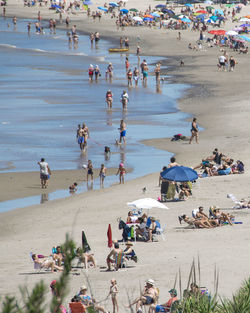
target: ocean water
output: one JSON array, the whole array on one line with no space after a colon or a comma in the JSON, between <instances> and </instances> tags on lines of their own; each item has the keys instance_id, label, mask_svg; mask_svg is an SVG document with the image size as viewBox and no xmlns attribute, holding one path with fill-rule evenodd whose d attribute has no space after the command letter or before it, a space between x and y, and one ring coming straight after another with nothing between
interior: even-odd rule
<instances>
[{"instance_id":1,"label":"ocean water","mask_svg":"<svg viewBox=\"0 0 250 313\"><path fill-rule=\"evenodd\" d=\"M169 161L170 153L143 145L140 141L144 139L169 137L176 133L182 133L189 136L189 126L185 119L189 116L177 110L177 100L189 86L179 84L171 84L164 81L157 87L154 76L149 76L147 87L143 87L140 81L138 87L128 88L125 73L125 60L126 54L113 54L107 51L112 46L108 41L102 40L95 46L91 47L89 37L79 34L79 42L77 50L69 46L65 30L57 30L55 34L51 34L44 23L45 31L44 35L35 34L34 23L29 36L27 30L28 20L19 20L15 30L10 20L1 18L0 23L0 145L1 150L0 159L0 171L38 171L37 161L43 156L48 162L52 170L61 169L79 169L91 159L95 168L99 168L102 162L107 167L117 167L121 161L133 171L126 175L126 179L131 179L160 170ZM82 154L76 141L76 126L84 122L89 126L90 136L86 153ZM116 146L114 141L120 137L118 129L121 118L127 122L127 146ZM102 74L98 83L89 83L87 70L90 64L98 64ZM134 55L129 55L129 59L132 69L145 58L149 65L149 72L153 72L154 67L153 63L161 59L154 57L146 56L139 59ZM120 97L123 89L127 89L129 96L128 110L125 114L121 109ZM105 100L105 93L110 88L114 95L113 110L108 112ZM114 67L114 78L112 83L105 81L105 71L110 61ZM104 152L104 146L110 146L112 152L109 159L105 159ZM117 177L111 177L106 179L105 186L117 181ZM51 194L50 199L61 197L66 195L65 191L58 191L58 196ZM79 187L79 192L87 191L87 186L83 185ZM0 210L5 208L9 202L3 202L0 206ZM22 201L24 206L30 204L27 198ZM93 188L99 188L99 183L94 182ZM11 164L11 169L6 168Z\"/></svg>"}]
</instances>

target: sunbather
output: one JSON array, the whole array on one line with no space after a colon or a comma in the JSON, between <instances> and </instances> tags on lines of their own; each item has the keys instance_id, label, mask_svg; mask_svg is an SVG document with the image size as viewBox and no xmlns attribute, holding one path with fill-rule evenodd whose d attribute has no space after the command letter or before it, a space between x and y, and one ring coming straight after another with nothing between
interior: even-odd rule
<instances>
[{"instance_id":1,"label":"sunbather","mask_svg":"<svg viewBox=\"0 0 250 313\"><path fill-rule=\"evenodd\" d=\"M85 307L94 306L94 309L96 309L91 311L100 311L104 313L109 313L101 306L97 305L93 299L88 295L87 294L87 287L83 285L80 289L78 296L81 300L81 302Z\"/></svg>"},{"instance_id":2,"label":"sunbather","mask_svg":"<svg viewBox=\"0 0 250 313\"><path fill-rule=\"evenodd\" d=\"M127 224L134 223L138 222L138 216L133 214L132 210L131 212L130 210L128 213L127 221L125 222L129 223Z\"/></svg>"},{"instance_id":3,"label":"sunbather","mask_svg":"<svg viewBox=\"0 0 250 313\"><path fill-rule=\"evenodd\" d=\"M64 268L56 265L54 260L51 260L47 258L38 258L38 257L35 253L34 255L33 253L32 258L35 264L38 264L41 268L48 269L50 268L53 273L55 270L62 271L63 269Z\"/></svg>"},{"instance_id":4,"label":"sunbather","mask_svg":"<svg viewBox=\"0 0 250 313\"><path fill-rule=\"evenodd\" d=\"M210 223L208 221L202 220L197 220L193 218L190 218L186 215L181 215L183 216L179 216L179 221L181 224L182 220L188 224L192 226L194 226L198 228L210 228L212 227Z\"/></svg>"},{"instance_id":5,"label":"sunbather","mask_svg":"<svg viewBox=\"0 0 250 313\"><path fill-rule=\"evenodd\" d=\"M107 263L108 271L111 271L111 265L115 263L117 255L122 252L122 249L119 248L119 245L116 241L114 244L114 250L113 248L107 257L106 261Z\"/></svg>"},{"instance_id":6,"label":"sunbather","mask_svg":"<svg viewBox=\"0 0 250 313\"><path fill-rule=\"evenodd\" d=\"M133 260L135 262L137 262L137 257L135 252L133 248L133 243L129 241L126 242L126 247L123 252L124 252L124 254L125 258Z\"/></svg>"},{"instance_id":7,"label":"sunbather","mask_svg":"<svg viewBox=\"0 0 250 313\"><path fill-rule=\"evenodd\" d=\"M88 264L93 264L93 267L96 268L96 261L94 257L94 254L91 254L90 251L86 252L82 252L82 251L79 247L76 251L76 252L79 257L79 261L83 263L84 263L85 269L89 268L88 267Z\"/></svg>"},{"instance_id":8,"label":"sunbather","mask_svg":"<svg viewBox=\"0 0 250 313\"><path fill-rule=\"evenodd\" d=\"M52 256L54 261L55 261L58 266L61 266L63 259L63 254L61 250L61 247L59 246L58 245L55 249L55 251L53 247L52 253L53 252Z\"/></svg>"},{"instance_id":9,"label":"sunbather","mask_svg":"<svg viewBox=\"0 0 250 313\"><path fill-rule=\"evenodd\" d=\"M175 306L175 303L178 303L177 293L176 289L171 289L169 292L171 297L166 303L159 305L151 305L149 309L149 313L158 312L172 312Z\"/></svg>"},{"instance_id":10,"label":"sunbather","mask_svg":"<svg viewBox=\"0 0 250 313\"><path fill-rule=\"evenodd\" d=\"M150 305L155 303L158 297L158 291L153 280L152 279L148 279L146 282L146 286L145 286L141 296L134 300L128 307L129 308L136 304L136 313L142 313L142 305Z\"/></svg>"},{"instance_id":11,"label":"sunbather","mask_svg":"<svg viewBox=\"0 0 250 313\"><path fill-rule=\"evenodd\" d=\"M224 222L228 222L231 226L233 225L231 220L233 220L231 219L235 217L227 213L222 212L221 213L219 209L215 209L214 208L213 213L215 217L216 218L221 221Z\"/></svg>"}]
</instances>

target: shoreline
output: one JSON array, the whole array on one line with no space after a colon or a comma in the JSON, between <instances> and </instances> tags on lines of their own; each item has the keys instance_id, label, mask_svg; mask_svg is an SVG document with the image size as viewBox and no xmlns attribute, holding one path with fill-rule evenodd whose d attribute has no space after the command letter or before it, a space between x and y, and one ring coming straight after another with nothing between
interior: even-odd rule
<instances>
[{"instance_id":1,"label":"shoreline","mask_svg":"<svg viewBox=\"0 0 250 313\"><path fill-rule=\"evenodd\" d=\"M95 298L102 299L111 278L117 278L120 302L127 298L127 288L130 288L133 297L140 294L139 286L148 278L154 279L160 291L160 303L166 302L166 291L174 287L177 272L181 271L184 287L187 283L191 264L199 256L201 263L201 284L213 292L213 277L215 264L220 273L218 294L231 297L232 293L239 288L243 280L250 276L249 261L249 237L250 217L249 210L232 211L238 221L242 221L243 225L226 226L213 229L188 229L183 225L179 225L178 216L184 213L191 217L193 209L203 205L206 214L210 206L215 205L222 208L232 208L234 204L226 195L233 192L237 199L249 198L250 163L249 126L248 114L250 110L248 100L250 93L248 88L250 61L249 57L231 52L237 57L238 63L234 72L218 72L216 66L217 59L220 52L217 47L198 52L189 51L186 45L197 37L198 33L186 32L182 42L176 41L176 31L138 30L143 41L148 40L144 47L149 55L156 53L167 56L166 64L171 67L166 71L171 74L170 78L179 83L188 83L192 86L177 103L178 109L198 117L198 124L205 128L200 134L200 143L190 145L185 142L170 142L169 138L149 140L143 143L175 153L178 163L189 166L197 165L203 157L209 156L215 147L225 154L243 161L245 165L245 173L241 175L232 175L199 179L192 190L193 196L186 201L166 203L170 210L153 209L148 213L161 220L161 225L166 225L166 241L159 237L159 241L155 243L136 242L135 249L139 259L138 264L132 264L128 269L109 273L100 268L88 270L88 275L94 287ZM0 233L4 243L0 264L1 294L18 295L18 285L26 284L29 290L42 278L48 287L52 279L58 279L58 274L44 275L33 275L33 265L29 258L29 251L45 254L50 253L52 247L63 242L67 232L77 244L81 245L81 230L85 231L89 243L100 266L106 266L105 260L110 250L107 246L107 226L111 223L113 239L121 239L122 232L118 229L117 218L126 219L128 208L126 203L144 197L150 197L155 199L159 196L158 173L154 173L112 187L46 203L42 206L38 205L8 212L1 214ZM65 300L66 304L87 280L80 270L81 275L70 277L69 293ZM105 32L111 32L110 24L94 23ZM126 29L121 35L132 34L134 29ZM179 66L180 58L186 63L184 67ZM162 35L166 33L169 35L164 42ZM142 191L142 187L147 187L146 195ZM111 302L106 306L111 311ZM88 26L81 22L86 31ZM159 170L164 164L159 164Z\"/></svg>"}]
</instances>

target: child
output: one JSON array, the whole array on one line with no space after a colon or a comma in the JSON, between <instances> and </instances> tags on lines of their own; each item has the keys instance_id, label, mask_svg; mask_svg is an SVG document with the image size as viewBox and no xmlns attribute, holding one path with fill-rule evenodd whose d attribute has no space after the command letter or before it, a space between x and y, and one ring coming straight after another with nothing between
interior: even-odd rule
<instances>
[{"instance_id":1,"label":"child","mask_svg":"<svg viewBox=\"0 0 250 313\"><path fill-rule=\"evenodd\" d=\"M91 175L91 179L93 182L93 165L91 160L88 160L87 169L87 182L88 180L89 175Z\"/></svg>"},{"instance_id":2,"label":"child","mask_svg":"<svg viewBox=\"0 0 250 313\"><path fill-rule=\"evenodd\" d=\"M116 175L118 175L119 173L120 185L121 183L124 184L124 178L126 171L125 167L124 169L124 165L125 164L121 163L120 162L118 170Z\"/></svg>"},{"instance_id":3,"label":"child","mask_svg":"<svg viewBox=\"0 0 250 313\"><path fill-rule=\"evenodd\" d=\"M77 190L78 183L77 185L76 181L73 185L69 186L69 192L72 193L76 192Z\"/></svg>"},{"instance_id":4,"label":"child","mask_svg":"<svg viewBox=\"0 0 250 313\"><path fill-rule=\"evenodd\" d=\"M99 172L100 181L100 185L103 186L104 180L104 179L106 176L106 168L103 163L102 165L101 163L100 174Z\"/></svg>"},{"instance_id":5,"label":"child","mask_svg":"<svg viewBox=\"0 0 250 313\"><path fill-rule=\"evenodd\" d=\"M112 302L113 306L113 313L118 313L119 309L117 298L118 289L116 280L112 278L111 283L109 295L111 295Z\"/></svg>"}]
</instances>

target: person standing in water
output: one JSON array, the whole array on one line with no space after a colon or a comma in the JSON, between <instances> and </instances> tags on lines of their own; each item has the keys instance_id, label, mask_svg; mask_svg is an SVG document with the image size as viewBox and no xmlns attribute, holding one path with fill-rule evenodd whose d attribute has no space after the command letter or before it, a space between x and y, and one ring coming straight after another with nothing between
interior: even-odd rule
<instances>
[{"instance_id":1,"label":"person standing in water","mask_svg":"<svg viewBox=\"0 0 250 313\"><path fill-rule=\"evenodd\" d=\"M87 181L88 183L89 174L91 177L91 181L93 181L93 165L91 160L88 160L87 169Z\"/></svg>"},{"instance_id":2,"label":"person standing in water","mask_svg":"<svg viewBox=\"0 0 250 313\"><path fill-rule=\"evenodd\" d=\"M128 92L127 94L126 90L123 90L123 92L121 96L121 98L122 106L123 110L127 110L127 106L129 99Z\"/></svg>"},{"instance_id":3,"label":"person standing in water","mask_svg":"<svg viewBox=\"0 0 250 313\"><path fill-rule=\"evenodd\" d=\"M126 168L125 170L124 165L125 164L121 163L120 162L118 170L116 175L120 174L119 175L120 184L124 184L124 177L126 173Z\"/></svg>"},{"instance_id":4,"label":"person standing in water","mask_svg":"<svg viewBox=\"0 0 250 313\"><path fill-rule=\"evenodd\" d=\"M100 172L99 175L100 179L100 183L101 187L103 187L105 176L106 178L106 166L105 168L104 164L101 164Z\"/></svg>"},{"instance_id":5,"label":"person standing in water","mask_svg":"<svg viewBox=\"0 0 250 313\"><path fill-rule=\"evenodd\" d=\"M128 87L132 87L132 81L133 73L131 69L129 69L127 73Z\"/></svg>"},{"instance_id":6,"label":"person standing in water","mask_svg":"<svg viewBox=\"0 0 250 313\"><path fill-rule=\"evenodd\" d=\"M106 101L108 105L108 109L111 109L112 107L113 99L113 95L111 90L108 90L106 93Z\"/></svg>"},{"instance_id":7,"label":"person standing in water","mask_svg":"<svg viewBox=\"0 0 250 313\"><path fill-rule=\"evenodd\" d=\"M120 133L120 138L119 143L121 144L123 140L124 144L126 144L126 138L125 140L126 132L126 124L123 119L122 121L121 119L120 124L120 129L119 127Z\"/></svg>"},{"instance_id":8,"label":"person standing in water","mask_svg":"<svg viewBox=\"0 0 250 313\"><path fill-rule=\"evenodd\" d=\"M190 145L193 139L194 138L195 138L197 145L198 143L198 132L199 132L197 123L197 119L195 118L194 117L191 125L191 135L189 143Z\"/></svg>"}]
</instances>

